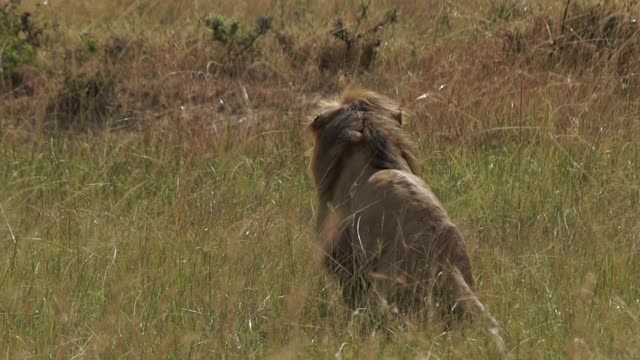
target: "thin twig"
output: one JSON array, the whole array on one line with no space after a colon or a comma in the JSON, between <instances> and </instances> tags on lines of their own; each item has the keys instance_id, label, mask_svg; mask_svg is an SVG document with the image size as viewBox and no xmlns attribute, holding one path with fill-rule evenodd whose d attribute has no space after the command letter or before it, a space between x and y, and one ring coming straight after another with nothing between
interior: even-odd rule
<instances>
[{"instance_id":1,"label":"thin twig","mask_svg":"<svg viewBox=\"0 0 640 360\"><path fill-rule=\"evenodd\" d=\"M15 263L15 259L17 254L17 244L18 246L17 240L10 224L7 217L3 207L0 204L0 211L1 211L6 224L8 228L10 234L13 241L13 249L9 268L5 272L1 281L0 282L0 288L2 288L6 279L8 276L9 272L14 270Z\"/></svg>"},{"instance_id":2,"label":"thin twig","mask_svg":"<svg viewBox=\"0 0 640 360\"><path fill-rule=\"evenodd\" d=\"M368 30L364 31L362 35L378 31L380 28L384 27L389 24L393 24L393 23L397 22L397 9L393 9L392 11L392 15L386 16L383 20L379 22Z\"/></svg>"},{"instance_id":3,"label":"thin twig","mask_svg":"<svg viewBox=\"0 0 640 360\"><path fill-rule=\"evenodd\" d=\"M565 27L565 23L568 11L568 10L571 0L567 0L566 6L565 7L561 24L561 27L560 34L563 35Z\"/></svg>"},{"instance_id":4,"label":"thin twig","mask_svg":"<svg viewBox=\"0 0 640 360\"><path fill-rule=\"evenodd\" d=\"M6 216L6 214L3 207L0 204L0 210L2 211L3 217L7 226L14 244L16 244L17 243L14 232L13 231L8 221L8 219Z\"/></svg>"},{"instance_id":5,"label":"thin twig","mask_svg":"<svg viewBox=\"0 0 640 360\"><path fill-rule=\"evenodd\" d=\"M372 1L373 0L369 0L365 6L365 3L361 4L361 12L358 17L354 33L355 36L358 37L358 32L361 25L363 21L367 16L367 13Z\"/></svg>"},{"instance_id":6,"label":"thin twig","mask_svg":"<svg viewBox=\"0 0 640 360\"><path fill-rule=\"evenodd\" d=\"M523 177L522 172L522 162L523 140L522 130L523 124L523 84L522 73L519 71L517 77L520 83L519 104L518 134L519 139L518 154L518 229L517 227L518 239L521 235L521 229L523 220L522 209L522 181Z\"/></svg>"}]
</instances>

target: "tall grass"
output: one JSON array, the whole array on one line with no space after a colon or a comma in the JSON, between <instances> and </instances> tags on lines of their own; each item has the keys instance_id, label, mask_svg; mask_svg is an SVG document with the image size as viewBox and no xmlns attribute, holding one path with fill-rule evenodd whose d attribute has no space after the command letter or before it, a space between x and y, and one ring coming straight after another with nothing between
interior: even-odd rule
<instances>
[{"instance_id":1,"label":"tall grass","mask_svg":"<svg viewBox=\"0 0 640 360\"><path fill-rule=\"evenodd\" d=\"M640 354L640 261L640 130L637 79L633 62L621 74L606 55L579 61L546 61L584 53L549 48L536 29L546 14L555 37L564 8L561 3L469 0L460 2L410 1L399 3L400 21L386 30L373 69L367 72L323 73L318 70L313 47L326 40L336 16L356 22L359 2L322 5L299 1L210 3L119 1L117 8L72 1L40 7L40 21L56 22L38 55L38 66L23 66L24 83L2 93L0 128L0 347L5 358L139 357L146 358L495 358L500 355L481 325L446 333L437 321L398 328L369 325L366 312L352 313L345 308L335 283L318 264L313 232L315 193L308 179L304 122L318 96L334 92L345 82L354 81L401 100L408 113L408 129L419 144L425 178L467 236L480 298L501 324L508 352L516 358L637 358ZM225 55L196 20L212 11L248 23L267 12L307 58L289 57L272 34L259 41L259 55L231 70L221 65ZM94 74L111 79L110 92L81 93L78 112L60 113L60 94L68 94L70 78L81 91L96 85ZM371 20L396 4L376 1L369 10ZM517 29L526 47L514 56L511 38ZM82 102L99 94L103 112L94 112ZM615 10L632 18L637 10L612 2ZM578 21L582 8L570 7L569 21Z\"/></svg>"}]
</instances>

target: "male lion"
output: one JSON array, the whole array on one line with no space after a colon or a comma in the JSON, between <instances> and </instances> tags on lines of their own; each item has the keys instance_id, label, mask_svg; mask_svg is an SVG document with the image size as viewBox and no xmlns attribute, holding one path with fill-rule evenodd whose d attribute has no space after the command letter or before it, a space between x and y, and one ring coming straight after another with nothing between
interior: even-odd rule
<instances>
[{"instance_id":1,"label":"male lion","mask_svg":"<svg viewBox=\"0 0 640 360\"><path fill-rule=\"evenodd\" d=\"M367 90L350 88L343 93L340 99L321 103L319 112L309 126L315 141L310 169L318 192L319 202L317 228L324 263L330 272L336 276L343 290L344 299L354 309L372 293L403 313L425 310L432 305L447 313L453 312L460 316L467 314L470 306L483 308L473 293L474 282L468 252L460 231L452 222L443 206L425 183L415 174L418 170L413 144L401 128L402 116L398 104L384 96Z\"/></svg>"}]
</instances>

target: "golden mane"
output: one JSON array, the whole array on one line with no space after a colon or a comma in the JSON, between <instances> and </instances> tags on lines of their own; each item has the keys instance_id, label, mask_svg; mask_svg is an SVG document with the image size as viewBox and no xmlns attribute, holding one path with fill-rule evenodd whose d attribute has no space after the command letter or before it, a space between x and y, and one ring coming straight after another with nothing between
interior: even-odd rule
<instances>
[{"instance_id":1,"label":"golden mane","mask_svg":"<svg viewBox=\"0 0 640 360\"><path fill-rule=\"evenodd\" d=\"M419 168L415 154L415 145L401 128L402 122L402 112L398 103L385 96L366 89L354 87L349 87L337 98L320 101L315 116L308 126L316 138L314 150L314 171L317 185L321 193L327 192L327 188L332 187L335 179L342 169L339 165L341 157L351 148L354 132L362 135L362 142L366 144L371 152L370 166L378 170L393 169L408 171L415 174L419 172Z\"/></svg>"}]
</instances>

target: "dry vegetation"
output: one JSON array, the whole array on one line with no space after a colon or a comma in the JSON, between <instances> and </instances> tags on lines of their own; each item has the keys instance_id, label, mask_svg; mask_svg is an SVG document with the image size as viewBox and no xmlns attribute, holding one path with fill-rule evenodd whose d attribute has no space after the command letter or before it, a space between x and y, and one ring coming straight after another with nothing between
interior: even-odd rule
<instances>
[{"instance_id":1,"label":"dry vegetation","mask_svg":"<svg viewBox=\"0 0 640 360\"><path fill-rule=\"evenodd\" d=\"M371 324L365 313L347 313L333 281L314 263L313 220L314 191L306 174L304 123L318 97L335 92L352 81L398 99L410 114L408 129L419 142L425 178L465 233L477 277L480 298L500 322L508 351L516 358L640 358L640 90L640 9L634 1L577 1L533 0L442 0L314 2L299 0L220 1L212 2L125 0L99 1L24 1L16 7L0 4L0 350L5 358L47 357L299 358L494 358L499 355L481 326L445 333L440 323L414 324L402 329Z\"/></svg>"}]
</instances>

